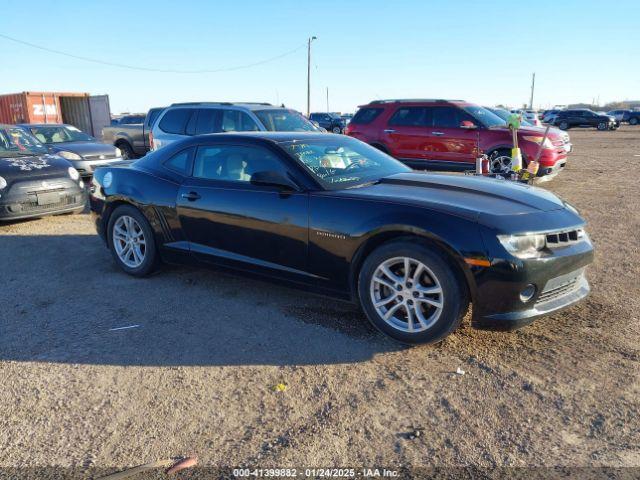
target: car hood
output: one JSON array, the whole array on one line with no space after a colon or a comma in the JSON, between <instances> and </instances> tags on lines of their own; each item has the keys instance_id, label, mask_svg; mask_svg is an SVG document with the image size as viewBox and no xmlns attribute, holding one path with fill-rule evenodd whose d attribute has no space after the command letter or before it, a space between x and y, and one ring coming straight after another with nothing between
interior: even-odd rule
<instances>
[{"instance_id":1,"label":"car hood","mask_svg":"<svg viewBox=\"0 0 640 480\"><path fill-rule=\"evenodd\" d=\"M17 179L61 176L68 176L68 168L72 166L67 160L57 156L48 154L16 157L14 156L4 156L0 152L0 175L9 183Z\"/></svg>"},{"instance_id":2,"label":"car hood","mask_svg":"<svg viewBox=\"0 0 640 480\"><path fill-rule=\"evenodd\" d=\"M546 128L545 126L524 126L518 129L518 133L519 137L529 135L542 136ZM557 137L561 134L561 130L554 128L550 128L549 133L549 137L552 138ZM510 130L506 127L494 127L490 129L494 132L495 130L509 132L510 135Z\"/></svg>"},{"instance_id":3,"label":"car hood","mask_svg":"<svg viewBox=\"0 0 640 480\"><path fill-rule=\"evenodd\" d=\"M519 215L537 214L566 209L563 201L553 194L540 188L520 183L478 176L435 174L412 172L398 174L383 178L378 183L362 187L341 190L339 194L389 202L395 202L449 213L483 223L495 223L495 218Z\"/></svg>"},{"instance_id":4,"label":"car hood","mask_svg":"<svg viewBox=\"0 0 640 480\"><path fill-rule=\"evenodd\" d=\"M50 144L47 145L52 152L70 151L81 156L88 155L104 155L113 156L115 153L115 148L113 145L96 142L64 142L66 143Z\"/></svg>"}]
</instances>

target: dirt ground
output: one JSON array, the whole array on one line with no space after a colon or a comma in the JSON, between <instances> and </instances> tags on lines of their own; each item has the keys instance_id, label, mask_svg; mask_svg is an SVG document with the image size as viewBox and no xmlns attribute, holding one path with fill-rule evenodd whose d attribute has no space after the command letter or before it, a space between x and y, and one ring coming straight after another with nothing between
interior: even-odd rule
<instances>
[{"instance_id":1,"label":"dirt ground","mask_svg":"<svg viewBox=\"0 0 640 480\"><path fill-rule=\"evenodd\" d=\"M0 225L0 452L0 468L57 466L90 475L175 456L197 453L200 465L215 467L439 467L631 467L640 476L640 127L624 127L614 132L570 131L575 147L564 173L544 186L576 206L588 221L597 256L588 273L593 293L582 304L515 332L478 331L466 320L461 329L437 346L403 348L377 335L355 307L262 282L212 271L168 267L149 279L134 279L120 272L96 235L88 215L64 216ZM286 384L286 391L273 391L278 383ZM110 330L134 324L134 329Z\"/></svg>"}]
</instances>

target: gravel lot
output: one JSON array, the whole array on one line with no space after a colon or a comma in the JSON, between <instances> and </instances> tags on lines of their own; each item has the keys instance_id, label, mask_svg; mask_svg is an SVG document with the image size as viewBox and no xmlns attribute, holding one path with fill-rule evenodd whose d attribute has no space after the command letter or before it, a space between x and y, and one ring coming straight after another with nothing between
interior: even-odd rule
<instances>
[{"instance_id":1,"label":"gravel lot","mask_svg":"<svg viewBox=\"0 0 640 480\"><path fill-rule=\"evenodd\" d=\"M544 185L577 207L589 222L588 230L597 249L595 263L587 273L594 291L583 304L512 333L473 329L467 318L461 329L437 346L402 348L376 334L356 308L330 300L220 272L169 267L149 279L134 279L120 272L94 231L88 215L64 216L0 225L0 377L4 382L0 394L0 467L72 467L88 475L180 455L198 454L200 465L234 467L334 466L519 467L640 467L640 187L640 128L624 127L615 132L570 131L576 148L562 176ZM286 383L286 391L273 391L278 383ZM131 324L138 328L110 331ZM459 366L466 374L454 374Z\"/></svg>"}]
</instances>

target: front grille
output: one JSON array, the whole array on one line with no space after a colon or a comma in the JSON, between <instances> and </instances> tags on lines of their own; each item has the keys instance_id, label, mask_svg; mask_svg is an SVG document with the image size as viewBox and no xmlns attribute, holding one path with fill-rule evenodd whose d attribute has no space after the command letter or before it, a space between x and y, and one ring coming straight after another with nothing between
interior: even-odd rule
<instances>
[{"instance_id":1,"label":"front grille","mask_svg":"<svg viewBox=\"0 0 640 480\"><path fill-rule=\"evenodd\" d=\"M8 212L13 214L26 213L43 212L60 209L81 202L82 198L81 194L76 195L67 195L61 196L58 202L50 204L40 205L35 201L28 200L11 204L5 207Z\"/></svg>"},{"instance_id":2,"label":"front grille","mask_svg":"<svg viewBox=\"0 0 640 480\"><path fill-rule=\"evenodd\" d=\"M549 248L556 248L561 247L568 246L583 240L585 235L583 228L551 233L546 234L546 246Z\"/></svg>"},{"instance_id":3,"label":"front grille","mask_svg":"<svg viewBox=\"0 0 640 480\"><path fill-rule=\"evenodd\" d=\"M543 304L562 297L571 293L578 289L580 284L580 280L582 277L582 273L578 276L573 278L562 284L549 289L545 289L539 296L536 302L536 305Z\"/></svg>"}]
</instances>

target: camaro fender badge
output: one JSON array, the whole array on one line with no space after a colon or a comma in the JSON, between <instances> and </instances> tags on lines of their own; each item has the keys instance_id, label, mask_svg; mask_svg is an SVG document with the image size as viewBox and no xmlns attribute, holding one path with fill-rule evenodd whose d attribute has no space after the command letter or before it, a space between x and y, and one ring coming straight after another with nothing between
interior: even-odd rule
<instances>
[{"instance_id":1,"label":"camaro fender badge","mask_svg":"<svg viewBox=\"0 0 640 480\"><path fill-rule=\"evenodd\" d=\"M336 239L345 240L347 239L347 236L342 234L325 231L316 230L316 235L323 237Z\"/></svg>"}]
</instances>

